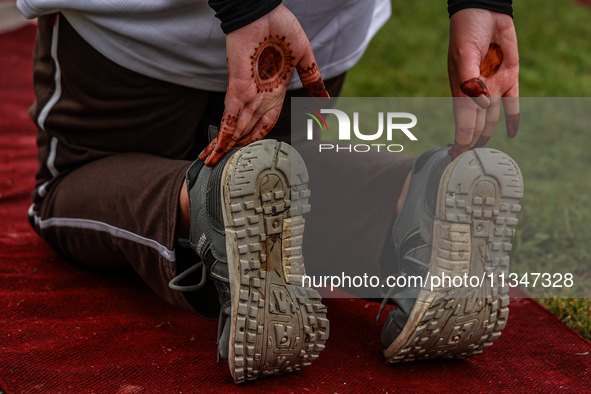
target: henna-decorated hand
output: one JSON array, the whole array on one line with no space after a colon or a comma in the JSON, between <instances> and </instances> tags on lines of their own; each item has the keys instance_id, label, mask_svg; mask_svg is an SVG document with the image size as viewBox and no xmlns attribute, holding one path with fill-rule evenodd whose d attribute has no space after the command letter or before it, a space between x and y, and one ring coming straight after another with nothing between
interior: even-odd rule
<instances>
[{"instance_id":1,"label":"henna-decorated hand","mask_svg":"<svg viewBox=\"0 0 591 394\"><path fill-rule=\"evenodd\" d=\"M453 105L455 122L455 143L449 151L453 158L473 147L483 147L491 136L499 118L501 100L503 104L508 138L513 138L517 133L519 125L519 114L518 85L519 63L517 40L514 25L511 16L482 9L464 9L453 14L450 21L450 40L448 56L448 69L451 88L454 99ZM473 97L469 100L455 97Z\"/></svg>"},{"instance_id":2,"label":"henna-decorated hand","mask_svg":"<svg viewBox=\"0 0 591 394\"><path fill-rule=\"evenodd\" d=\"M229 82L225 100L225 108L218 135L199 156L206 166L214 166L233 146L244 146L265 137L275 124L281 111L286 92L295 67L304 86L310 96L321 97L329 97L315 61L311 45L298 20L285 6L280 5L274 10L257 20L227 35L226 42Z\"/></svg>"}]
</instances>

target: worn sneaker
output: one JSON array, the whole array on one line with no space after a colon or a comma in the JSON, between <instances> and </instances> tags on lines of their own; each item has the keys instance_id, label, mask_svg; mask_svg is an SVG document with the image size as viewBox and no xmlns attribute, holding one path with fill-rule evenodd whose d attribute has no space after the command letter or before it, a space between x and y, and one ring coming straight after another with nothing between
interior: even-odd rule
<instances>
[{"instance_id":1,"label":"worn sneaker","mask_svg":"<svg viewBox=\"0 0 591 394\"><path fill-rule=\"evenodd\" d=\"M171 281L171 287L182 290L196 291L203 283L190 286L179 285L193 272L206 268L218 291L221 306L220 327L227 316L223 330L218 329L218 353L228 361L231 374L237 383L263 376L298 370L310 364L324 348L329 334L329 323L326 317L326 308L315 290L302 287L303 270L302 243L304 224L303 214L310 210L307 170L299 154L288 144L271 140L263 140L228 153L214 168L204 167L201 161L195 162L186 174L191 205L191 227L189 244L203 260Z\"/></svg>"},{"instance_id":2,"label":"worn sneaker","mask_svg":"<svg viewBox=\"0 0 591 394\"><path fill-rule=\"evenodd\" d=\"M434 148L420 156L414 164L408 193L402 211L393 228L399 275L420 276L424 279L422 287L407 287L385 300L399 306L391 310L382 331L382 340L385 358L391 363L438 357L449 358L463 358L480 353L499 337L507 321L509 300L507 285L500 281L507 278L511 240L517 220L516 215L521 209L519 201L523 194L523 182L519 168L509 156L497 150L482 148L465 152L453 161L445 148ZM479 278L480 284L473 287L477 281L440 281L445 277Z\"/></svg>"}]
</instances>

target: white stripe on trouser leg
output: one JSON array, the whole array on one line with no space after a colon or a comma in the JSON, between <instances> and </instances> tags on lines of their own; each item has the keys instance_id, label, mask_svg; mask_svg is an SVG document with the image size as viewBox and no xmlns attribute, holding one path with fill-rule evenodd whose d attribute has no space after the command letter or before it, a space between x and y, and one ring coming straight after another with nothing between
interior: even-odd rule
<instances>
[{"instance_id":1,"label":"white stripe on trouser leg","mask_svg":"<svg viewBox=\"0 0 591 394\"><path fill-rule=\"evenodd\" d=\"M50 149L46 164L52 176L52 177L56 178L59 173L55 166L55 160L57 155L57 151L58 139L54 137L52 137L50 144Z\"/></svg>"},{"instance_id":2,"label":"white stripe on trouser leg","mask_svg":"<svg viewBox=\"0 0 591 394\"><path fill-rule=\"evenodd\" d=\"M55 218L41 219L35 215L35 222L39 229L42 230L52 227L57 227L77 229L85 229L108 233L112 236L123 239L155 249L163 258L171 262L176 262L176 255L174 250L171 250L156 241L131 232L127 230L119 228L103 222L88 219L72 218Z\"/></svg>"},{"instance_id":3,"label":"white stripe on trouser leg","mask_svg":"<svg viewBox=\"0 0 591 394\"><path fill-rule=\"evenodd\" d=\"M55 89L51 97L42 109L37 119L37 124L41 129L45 130L45 122L49 113L61 96L62 89L61 82L61 68L57 56L58 38L60 15L58 14L55 19L55 23L53 27L51 46L51 56L55 65L55 73L54 77Z\"/></svg>"},{"instance_id":4,"label":"white stripe on trouser leg","mask_svg":"<svg viewBox=\"0 0 591 394\"><path fill-rule=\"evenodd\" d=\"M57 13L52 31L52 36L50 53L55 66L55 70L54 79L55 89L52 95L40 112L37 120L37 124L41 129L45 130L45 122L50 112L60 98L62 93L61 74L61 69L57 53L59 33L60 15ZM57 153L58 138L52 137L50 144L50 150L46 162L46 166L54 179L59 173L55 166L55 162ZM42 198L46 195L47 182L37 188L37 195Z\"/></svg>"},{"instance_id":5,"label":"white stripe on trouser leg","mask_svg":"<svg viewBox=\"0 0 591 394\"><path fill-rule=\"evenodd\" d=\"M47 192L47 190L48 182L44 182L44 183L40 185L37 189L37 193L39 196L39 197L43 198L46 196Z\"/></svg>"}]
</instances>

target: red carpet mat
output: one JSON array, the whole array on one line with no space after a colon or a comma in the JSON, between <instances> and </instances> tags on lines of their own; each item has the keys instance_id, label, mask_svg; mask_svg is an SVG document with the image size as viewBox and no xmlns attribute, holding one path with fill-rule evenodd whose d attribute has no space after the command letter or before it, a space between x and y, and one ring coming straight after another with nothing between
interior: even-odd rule
<instances>
[{"instance_id":1,"label":"red carpet mat","mask_svg":"<svg viewBox=\"0 0 591 394\"><path fill-rule=\"evenodd\" d=\"M30 228L26 218L35 167L35 130L26 110L32 101L31 54L35 27L28 27L0 36L0 389L7 393L74 393L87 392L108 393L226 391L324 392L429 391L552 391L583 392L591 387L591 344L565 326L532 299L513 299L508 326L493 347L477 357L460 361L439 360L399 365L386 365L381 355L379 339L381 324L373 321L379 305L367 301L346 299L326 300L331 324L331 335L326 349L312 367L295 374L269 378L237 386L232 381L225 362L215 363L217 322L209 322L163 303L131 272L100 272L77 267L64 261L45 245Z\"/></svg>"}]
</instances>

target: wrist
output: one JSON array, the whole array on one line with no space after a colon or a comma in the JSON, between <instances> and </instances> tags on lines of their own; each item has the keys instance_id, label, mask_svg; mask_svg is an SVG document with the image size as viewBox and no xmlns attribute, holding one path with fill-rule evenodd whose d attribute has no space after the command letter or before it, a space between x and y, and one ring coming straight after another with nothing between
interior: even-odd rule
<instances>
[{"instance_id":1,"label":"wrist","mask_svg":"<svg viewBox=\"0 0 591 394\"><path fill-rule=\"evenodd\" d=\"M478 8L501 13L506 14L512 17L513 15L512 0L448 0L448 12L450 17L456 12L468 8Z\"/></svg>"},{"instance_id":2,"label":"wrist","mask_svg":"<svg viewBox=\"0 0 591 394\"><path fill-rule=\"evenodd\" d=\"M245 26L255 21L270 12L281 4L282 0L208 0L209 6L216 11L216 16L221 22L221 27L224 33L226 34Z\"/></svg>"}]
</instances>

